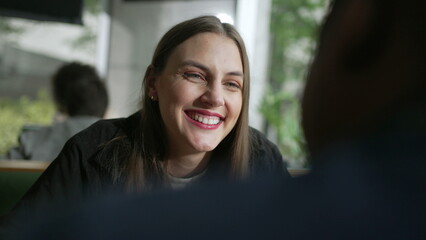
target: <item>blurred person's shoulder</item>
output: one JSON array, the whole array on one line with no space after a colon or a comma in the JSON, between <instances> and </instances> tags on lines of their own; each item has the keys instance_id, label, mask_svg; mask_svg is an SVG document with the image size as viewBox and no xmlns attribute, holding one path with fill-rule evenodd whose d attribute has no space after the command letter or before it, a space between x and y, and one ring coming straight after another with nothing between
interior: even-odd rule
<instances>
[{"instance_id":1,"label":"blurred person's shoulder","mask_svg":"<svg viewBox=\"0 0 426 240\"><path fill-rule=\"evenodd\" d=\"M19 143L22 147L24 150L24 155L28 155L34 151L34 149L36 149L39 142L45 140L50 130L51 126L37 125L33 124L29 124L23 126L18 138L19 139Z\"/></svg>"}]
</instances>

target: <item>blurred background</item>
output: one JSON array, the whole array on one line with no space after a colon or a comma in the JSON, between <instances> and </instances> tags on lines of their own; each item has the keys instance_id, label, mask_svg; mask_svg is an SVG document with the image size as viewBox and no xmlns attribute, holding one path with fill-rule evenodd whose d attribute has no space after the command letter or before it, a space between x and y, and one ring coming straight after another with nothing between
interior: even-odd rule
<instances>
[{"instance_id":1,"label":"blurred background","mask_svg":"<svg viewBox=\"0 0 426 240\"><path fill-rule=\"evenodd\" d=\"M317 34L316 30L326 12L327 0L146 0L67 0L55 1L1 0L0 8L0 155L16 143L18 135L24 124L50 124L55 114L50 88L51 75L65 62L76 61L94 65L107 84L110 101L107 118L125 117L137 110L140 98L142 77L151 59L155 46L162 35L173 25L187 19L206 14L218 16L224 22L228 22L235 25L244 38L250 59L252 80L250 105L250 124L266 134L270 140L278 144L290 167L307 167L304 141L300 126L300 98L307 67L311 59Z\"/></svg>"}]
</instances>

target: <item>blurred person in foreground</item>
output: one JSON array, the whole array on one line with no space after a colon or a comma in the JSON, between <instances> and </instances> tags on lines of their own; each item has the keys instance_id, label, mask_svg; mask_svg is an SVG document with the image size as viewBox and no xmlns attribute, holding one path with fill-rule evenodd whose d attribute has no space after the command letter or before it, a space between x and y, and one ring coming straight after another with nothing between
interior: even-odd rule
<instances>
[{"instance_id":1,"label":"blurred person in foreground","mask_svg":"<svg viewBox=\"0 0 426 240\"><path fill-rule=\"evenodd\" d=\"M424 145L426 141L426 38L426 2L411 0L335 0L322 28L316 55L310 69L303 99L303 125L313 166L311 174L288 181L279 181L275 178L266 178L232 185L217 183L207 187L190 189L180 192L127 197L111 197L91 202L70 211L44 215L40 224L19 237L31 236L34 240L46 237L74 239L168 239L172 238L185 239L426 239L426 149Z\"/></svg>"},{"instance_id":2,"label":"blurred person in foreground","mask_svg":"<svg viewBox=\"0 0 426 240\"><path fill-rule=\"evenodd\" d=\"M52 161L59 153L68 139L77 133L91 125L105 116L108 104L108 97L106 88L96 71L92 66L76 62L63 64L52 77L52 93L57 113L51 126L36 126L32 125L24 126L22 133L19 136L19 145L9 150L6 154L6 159L19 159L45 161Z\"/></svg>"}]
</instances>

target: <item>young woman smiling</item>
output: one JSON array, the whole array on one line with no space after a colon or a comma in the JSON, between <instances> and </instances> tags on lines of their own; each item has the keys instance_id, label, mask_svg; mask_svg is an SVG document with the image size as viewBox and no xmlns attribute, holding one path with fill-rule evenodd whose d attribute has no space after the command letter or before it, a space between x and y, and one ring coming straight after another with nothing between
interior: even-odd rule
<instances>
[{"instance_id":1,"label":"young woman smiling","mask_svg":"<svg viewBox=\"0 0 426 240\"><path fill-rule=\"evenodd\" d=\"M160 41L144 77L142 106L141 110L127 118L100 121L71 138L59 155L23 198L17 208L24 206L30 207L43 201L57 199L79 199L92 193L104 192L113 188L128 192L142 192L157 188L181 188L193 183L201 183L207 179L218 178L227 178L237 180L252 176L278 174L289 177L278 149L259 132L249 127L248 120L249 87L250 83L248 60L243 40L232 25L221 23L219 19L212 16L203 16L180 23L167 32Z\"/></svg>"}]
</instances>

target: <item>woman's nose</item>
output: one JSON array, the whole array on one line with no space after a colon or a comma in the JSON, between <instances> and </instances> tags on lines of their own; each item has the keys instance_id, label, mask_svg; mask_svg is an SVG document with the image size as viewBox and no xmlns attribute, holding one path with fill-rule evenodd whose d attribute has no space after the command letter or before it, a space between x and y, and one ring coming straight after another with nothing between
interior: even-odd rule
<instances>
[{"instance_id":1,"label":"woman's nose","mask_svg":"<svg viewBox=\"0 0 426 240\"><path fill-rule=\"evenodd\" d=\"M212 107L219 107L224 105L225 103L223 89L222 90L221 86L213 85L215 86L209 86L207 87L205 92L204 93L201 97L201 101L206 104Z\"/></svg>"}]
</instances>

